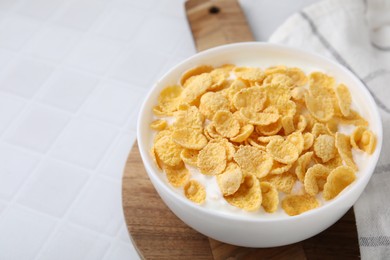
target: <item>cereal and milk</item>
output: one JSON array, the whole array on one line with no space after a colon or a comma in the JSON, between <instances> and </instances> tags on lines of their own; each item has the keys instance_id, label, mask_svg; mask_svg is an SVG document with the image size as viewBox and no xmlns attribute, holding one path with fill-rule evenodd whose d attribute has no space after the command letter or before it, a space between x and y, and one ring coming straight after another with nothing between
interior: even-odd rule
<instances>
[{"instance_id":1,"label":"cereal and milk","mask_svg":"<svg viewBox=\"0 0 390 260\"><path fill-rule=\"evenodd\" d=\"M352 100L348 87L322 72L316 72L306 75L301 69L282 66L271 67L264 70L254 67L238 67L229 64L216 68L205 65L193 68L185 72L177 85L167 86L161 91L153 111L158 118L149 125L156 132L151 154L158 167L166 174L167 180L173 187L180 188L188 199L198 204L203 204L209 200L224 200L229 204L245 211L256 212L261 208L268 213L275 213L280 206L289 216L297 215L320 206L322 201L332 200L356 179L356 172L359 170L351 152L355 150L369 154L374 153L376 142L375 135L369 129L368 122L351 108ZM202 184L195 176L200 175L208 176ZM346 127L352 128L349 135L339 130Z\"/></svg>"}]
</instances>

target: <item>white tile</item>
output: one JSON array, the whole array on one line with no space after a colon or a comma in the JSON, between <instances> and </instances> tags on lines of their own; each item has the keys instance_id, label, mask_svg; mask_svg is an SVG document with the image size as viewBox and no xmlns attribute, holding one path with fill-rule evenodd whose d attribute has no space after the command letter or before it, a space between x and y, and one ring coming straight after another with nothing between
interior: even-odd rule
<instances>
[{"instance_id":1,"label":"white tile","mask_svg":"<svg viewBox=\"0 0 390 260\"><path fill-rule=\"evenodd\" d=\"M113 182L109 179L96 176L88 185L81 198L77 201L75 206L74 206L70 216L70 220L75 223L89 228L98 232L103 232L112 235L117 234L121 225L124 221L121 199L121 182Z\"/></svg>"},{"instance_id":2,"label":"white tile","mask_svg":"<svg viewBox=\"0 0 390 260\"><path fill-rule=\"evenodd\" d=\"M145 97L146 92L131 86L128 84L119 83L114 81L105 80L100 83L99 87L99 91L97 91L89 98L85 113L89 116L112 123L119 125L123 125L135 109Z\"/></svg>"},{"instance_id":3,"label":"white tile","mask_svg":"<svg viewBox=\"0 0 390 260\"><path fill-rule=\"evenodd\" d=\"M4 49L0 49L0 71L6 70L5 69L8 65L11 60L14 59L15 55L15 53ZM1 17L1 12L0 15Z\"/></svg>"},{"instance_id":4,"label":"white tile","mask_svg":"<svg viewBox=\"0 0 390 260\"><path fill-rule=\"evenodd\" d=\"M0 251L0 259L21 260L28 260L33 259L47 238L54 228L55 220L49 217L33 211L22 208L18 206L11 206L4 211L0 219L0 244L2 249Z\"/></svg>"},{"instance_id":5,"label":"white tile","mask_svg":"<svg viewBox=\"0 0 390 260\"><path fill-rule=\"evenodd\" d=\"M108 176L116 180L121 181L123 174L124 167L130 151L135 141L136 137L136 133L132 132L131 134L124 134L120 137L112 150L109 155L104 162L102 166L99 170L103 175Z\"/></svg>"},{"instance_id":6,"label":"white tile","mask_svg":"<svg viewBox=\"0 0 390 260\"><path fill-rule=\"evenodd\" d=\"M133 50L127 55L120 59L114 67L110 74L111 77L135 84L139 87L147 87L155 80L157 75L163 68L168 59L166 55L149 50L145 48L138 47Z\"/></svg>"},{"instance_id":7,"label":"white tile","mask_svg":"<svg viewBox=\"0 0 390 260\"><path fill-rule=\"evenodd\" d=\"M4 210L5 210L6 206L7 205L1 202L0 203L0 216Z\"/></svg>"},{"instance_id":8,"label":"white tile","mask_svg":"<svg viewBox=\"0 0 390 260\"><path fill-rule=\"evenodd\" d=\"M116 241L108 253L105 257L104 260L109 260L113 259L118 260L130 260L128 259L134 260L141 259L134 248L134 246L130 243L124 243L121 241Z\"/></svg>"},{"instance_id":9,"label":"white tile","mask_svg":"<svg viewBox=\"0 0 390 260\"><path fill-rule=\"evenodd\" d=\"M188 28L186 24L187 23L183 23L182 19L159 14L151 17L147 22L145 22L137 36L136 42L140 45L142 44L150 49L161 51L165 53L172 52L178 44L183 35Z\"/></svg>"},{"instance_id":10,"label":"white tile","mask_svg":"<svg viewBox=\"0 0 390 260\"><path fill-rule=\"evenodd\" d=\"M119 236L118 236L122 241L126 243L126 244L131 243L129 231L128 231L126 223L123 224L119 232Z\"/></svg>"},{"instance_id":11,"label":"white tile","mask_svg":"<svg viewBox=\"0 0 390 260\"><path fill-rule=\"evenodd\" d=\"M25 97L29 97L33 96L36 92L48 78L52 74L53 68L51 65L31 59L25 58L20 58L13 63L7 70L3 72L3 74L0 78L0 89L19 95Z\"/></svg>"},{"instance_id":12,"label":"white tile","mask_svg":"<svg viewBox=\"0 0 390 260\"><path fill-rule=\"evenodd\" d=\"M8 11L16 7L17 7L17 5L23 0L1 0L0 3L0 10L3 11Z\"/></svg>"},{"instance_id":13,"label":"white tile","mask_svg":"<svg viewBox=\"0 0 390 260\"><path fill-rule=\"evenodd\" d=\"M42 92L39 98L46 103L69 111L76 112L97 85L98 79L94 77L89 75L83 74L74 70L63 69L56 71L56 72L45 85L45 88Z\"/></svg>"},{"instance_id":14,"label":"white tile","mask_svg":"<svg viewBox=\"0 0 390 260\"><path fill-rule=\"evenodd\" d=\"M81 37L82 33L76 30L69 28L61 26L55 25L50 24L41 31L34 36L29 43L25 47L23 51L34 56L42 58L49 59L56 61L61 61L77 43Z\"/></svg>"},{"instance_id":15,"label":"white tile","mask_svg":"<svg viewBox=\"0 0 390 260\"><path fill-rule=\"evenodd\" d=\"M28 112L21 116L18 120L7 133L6 138L7 141L39 152L46 152L66 125L69 120L69 116L64 113L35 104L30 107Z\"/></svg>"},{"instance_id":16,"label":"white tile","mask_svg":"<svg viewBox=\"0 0 390 260\"><path fill-rule=\"evenodd\" d=\"M167 15L174 16L182 18L186 17L185 16L185 8L184 6L185 0L158 0L157 3L156 11Z\"/></svg>"},{"instance_id":17,"label":"white tile","mask_svg":"<svg viewBox=\"0 0 390 260\"><path fill-rule=\"evenodd\" d=\"M57 16L55 20L56 22L66 26L83 30L89 29L93 23L97 20L105 8L105 1L89 0L77 0L75 1L69 1L67 6L63 8Z\"/></svg>"},{"instance_id":18,"label":"white tile","mask_svg":"<svg viewBox=\"0 0 390 260\"><path fill-rule=\"evenodd\" d=\"M40 260L66 260L70 259L77 260L75 259L86 260L95 260L102 259L109 247L109 243L108 239L102 237L97 234L67 223L62 226L50 241L46 248L38 258Z\"/></svg>"},{"instance_id":19,"label":"white tile","mask_svg":"<svg viewBox=\"0 0 390 260\"><path fill-rule=\"evenodd\" d=\"M15 50L19 50L22 46L22 45L26 43L37 29L40 24L39 22L33 19L12 13L3 19L0 24L0 47Z\"/></svg>"},{"instance_id":20,"label":"white tile","mask_svg":"<svg viewBox=\"0 0 390 260\"><path fill-rule=\"evenodd\" d=\"M33 170L39 162L39 157L22 151L14 147L0 142L0 197L7 199L10 199L19 189L22 184L26 181Z\"/></svg>"},{"instance_id":21,"label":"white tile","mask_svg":"<svg viewBox=\"0 0 390 260\"><path fill-rule=\"evenodd\" d=\"M111 10L107 11L99 22L95 25L95 31L97 34L115 39L127 41L134 39L135 33L139 31L140 27L144 21L148 18L148 14L140 11L132 9L128 10L124 10L115 8Z\"/></svg>"},{"instance_id":22,"label":"white tile","mask_svg":"<svg viewBox=\"0 0 390 260\"><path fill-rule=\"evenodd\" d=\"M26 103L24 99L5 93L0 93L0 133L2 133L11 123L18 115L22 110L25 104Z\"/></svg>"},{"instance_id":23,"label":"white tile","mask_svg":"<svg viewBox=\"0 0 390 260\"><path fill-rule=\"evenodd\" d=\"M53 148L52 155L56 158L60 159L86 167L93 169L95 168L102 158L105 153L112 143L118 132L116 128L87 119L75 119L70 123L56 143Z\"/></svg>"},{"instance_id":24,"label":"white tile","mask_svg":"<svg viewBox=\"0 0 390 260\"><path fill-rule=\"evenodd\" d=\"M114 1L116 6L122 6L127 7L133 9L141 9L148 10L152 8L156 3L156 1L154 0L147 0L137 1L119 0L112 0Z\"/></svg>"},{"instance_id":25,"label":"white tile","mask_svg":"<svg viewBox=\"0 0 390 260\"><path fill-rule=\"evenodd\" d=\"M89 176L87 171L68 165L58 161L50 160L46 160L39 168L29 181L24 187L18 199L18 202L36 210L44 212L58 217L62 216L74 200L87 180Z\"/></svg>"},{"instance_id":26,"label":"white tile","mask_svg":"<svg viewBox=\"0 0 390 260\"><path fill-rule=\"evenodd\" d=\"M125 44L117 41L102 37L92 35L85 38L70 54L66 61L67 64L96 73L101 73L105 72L112 62L117 56L124 48Z\"/></svg>"},{"instance_id":27,"label":"white tile","mask_svg":"<svg viewBox=\"0 0 390 260\"><path fill-rule=\"evenodd\" d=\"M29 1L25 1L15 10L19 13L36 18L37 19L45 19L52 15L64 1L65 0L27 0Z\"/></svg>"}]
</instances>

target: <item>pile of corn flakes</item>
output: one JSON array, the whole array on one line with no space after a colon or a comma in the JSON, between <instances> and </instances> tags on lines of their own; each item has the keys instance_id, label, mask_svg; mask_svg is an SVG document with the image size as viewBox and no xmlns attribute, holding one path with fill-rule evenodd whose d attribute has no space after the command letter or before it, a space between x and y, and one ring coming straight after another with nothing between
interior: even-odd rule
<instances>
[{"instance_id":1,"label":"pile of corn flakes","mask_svg":"<svg viewBox=\"0 0 390 260\"><path fill-rule=\"evenodd\" d=\"M368 128L368 122L351 108L352 98L348 88L342 84L336 84L335 79L321 72L314 72L307 76L301 69L282 66L271 67L264 70L253 67L237 67L233 65L226 65L216 68L204 65L186 71L182 76L178 85L168 86L162 90L158 98L158 103L152 111L161 118L152 122L150 127L157 131L151 153L158 167L164 171L170 184L175 187L183 187L185 196L192 201L199 204L205 203L206 191L202 184L191 178L191 173L185 165L196 167L202 174L215 176L224 199L230 204L247 211L255 211L262 207L266 212L271 213L277 211L279 203L288 215L297 215L321 205L317 197L320 192L324 200L331 200L356 179L355 173L358 169L352 155L352 149L357 149L372 155L376 145L376 138ZM340 124L354 125L355 129L350 136L337 131ZM301 183L301 191L292 192L297 182ZM173 123L169 125L167 117L174 117Z\"/></svg>"}]
</instances>

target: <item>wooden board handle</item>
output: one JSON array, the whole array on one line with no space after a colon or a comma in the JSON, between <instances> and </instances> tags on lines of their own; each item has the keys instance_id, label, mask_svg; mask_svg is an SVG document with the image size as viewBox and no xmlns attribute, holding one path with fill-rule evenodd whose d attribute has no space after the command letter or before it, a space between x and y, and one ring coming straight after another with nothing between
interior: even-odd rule
<instances>
[{"instance_id":1,"label":"wooden board handle","mask_svg":"<svg viewBox=\"0 0 390 260\"><path fill-rule=\"evenodd\" d=\"M237 0L187 0L185 5L188 21L190 25L197 50L200 51L217 46L230 43L250 41L254 41L254 38L243 12Z\"/></svg>"}]
</instances>

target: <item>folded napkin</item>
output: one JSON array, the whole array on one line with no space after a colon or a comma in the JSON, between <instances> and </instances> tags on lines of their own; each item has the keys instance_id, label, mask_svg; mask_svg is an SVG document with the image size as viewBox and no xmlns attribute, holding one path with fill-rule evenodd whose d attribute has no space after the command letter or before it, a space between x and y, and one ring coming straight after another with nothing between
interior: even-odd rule
<instances>
[{"instance_id":1,"label":"folded napkin","mask_svg":"<svg viewBox=\"0 0 390 260\"><path fill-rule=\"evenodd\" d=\"M289 18L270 38L269 42L280 43L305 49L330 57L348 68L362 81L372 94L379 106L384 128L384 140L381 157L372 178L364 192L354 207L358 231L361 255L363 259L390 259L390 253L390 0L325 0L309 7Z\"/></svg>"}]
</instances>

